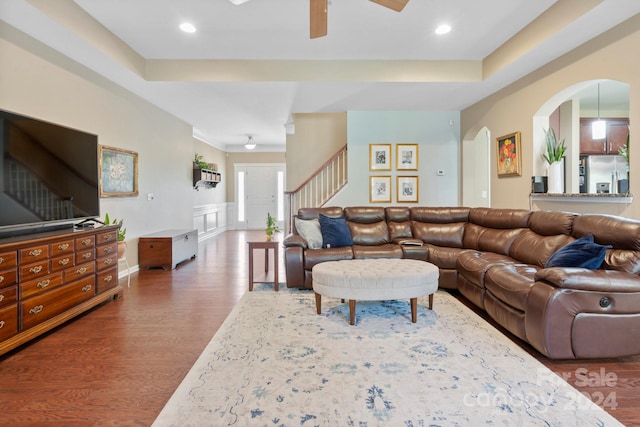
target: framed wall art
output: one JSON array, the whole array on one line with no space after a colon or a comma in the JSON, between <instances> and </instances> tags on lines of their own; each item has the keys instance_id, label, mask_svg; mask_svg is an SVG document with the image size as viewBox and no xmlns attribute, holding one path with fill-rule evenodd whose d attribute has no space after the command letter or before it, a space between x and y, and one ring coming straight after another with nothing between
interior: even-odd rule
<instances>
[{"instance_id":1,"label":"framed wall art","mask_svg":"<svg viewBox=\"0 0 640 427\"><path fill-rule=\"evenodd\" d=\"M396 170L418 170L418 144L396 144Z\"/></svg>"},{"instance_id":2,"label":"framed wall art","mask_svg":"<svg viewBox=\"0 0 640 427\"><path fill-rule=\"evenodd\" d=\"M418 202L418 176L397 176L396 189L396 196L397 202Z\"/></svg>"},{"instance_id":3,"label":"framed wall art","mask_svg":"<svg viewBox=\"0 0 640 427\"><path fill-rule=\"evenodd\" d=\"M370 176L370 202L375 203L391 203L391 176Z\"/></svg>"},{"instance_id":4,"label":"framed wall art","mask_svg":"<svg viewBox=\"0 0 640 427\"><path fill-rule=\"evenodd\" d=\"M132 151L99 145L99 152L100 182L100 197L134 197L138 196L138 154Z\"/></svg>"},{"instance_id":5,"label":"framed wall art","mask_svg":"<svg viewBox=\"0 0 640 427\"><path fill-rule=\"evenodd\" d=\"M496 149L497 155L497 171L498 177L520 176L522 174L521 167L521 151L520 132L516 132L497 138L497 145Z\"/></svg>"},{"instance_id":6,"label":"framed wall art","mask_svg":"<svg viewBox=\"0 0 640 427\"><path fill-rule=\"evenodd\" d=\"M369 144L370 164L370 170L391 170L391 144Z\"/></svg>"}]
</instances>

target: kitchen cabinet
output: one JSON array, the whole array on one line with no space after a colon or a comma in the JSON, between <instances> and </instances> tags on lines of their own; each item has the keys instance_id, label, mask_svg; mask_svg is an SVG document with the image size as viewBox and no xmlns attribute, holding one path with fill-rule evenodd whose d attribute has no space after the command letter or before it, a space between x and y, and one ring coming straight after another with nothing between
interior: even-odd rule
<instances>
[{"instance_id":1,"label":"kitchen cabinet","mask_svg":"<svg viewBox=\"0 0 640 427\"><path fill-rule=\"evenodd\" d=\"M591 124L598 119L592 118L582 118L580 121L580 155L596 154L600 155L605 154L617 155L620 147L625 145L629 130L628 125L630 121L626 118L606 118L606 137L603 139L592 139Z\"/></svg>"}]
</instances>

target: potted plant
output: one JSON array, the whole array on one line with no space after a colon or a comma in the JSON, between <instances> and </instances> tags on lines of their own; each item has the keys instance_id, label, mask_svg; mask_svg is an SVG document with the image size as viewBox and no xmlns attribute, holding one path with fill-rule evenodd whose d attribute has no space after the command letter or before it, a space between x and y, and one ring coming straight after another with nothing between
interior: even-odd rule
<instances>
[{"instance_id":1,"label":"potted plant","mask_svg":"<svg viewBox=\"0 0 640 427\"><path fill-rule=\"evenodd\" d=\"M203 161L203 155L199 155L198 153L195 153L193 163L194 168L197 169L207 169L209 168L209 164Z\"/></svg>"},{"instance_id":2,"label":"potted plant","mask_svg":"<svg viewBox=\"0 0 640 427\"><path fill-rule=\"evenodd\" d=\"M123 219L118 220L116 219L111 220L107 212L105 215L105 222L104 220L105 225L119 225L117 234L118 248L118 258L123 258L127 246L127 242L125 241L127 229L123 227Z\"/></svg>"},{"instance_id":3,"label":"potted plant","mask_svg":"<svg viewBox=\"0 0 640 427\"><path fill-rule=\"evenodd\" d=\"M548 177L548 193L561 193L564 191L563 186L563 177L562 162L566 149L565 140L558 141L555 132L552 127L547 130L544 130L545 134L546 151L543 155L544 160L549 164Z\"/></svg>"},{"instance_id":4,"label":"potted plant","mask_svg":"<svg viewBox=\"0 0 640 427\"><path fill-rule=\"evenodd\" d=\"M277 224L277 222L275 218L268 213L266 221L266 232L267 240L271 240L273 236L274 233L278 233L280 230Z\"/></svg>"}]
</instances>

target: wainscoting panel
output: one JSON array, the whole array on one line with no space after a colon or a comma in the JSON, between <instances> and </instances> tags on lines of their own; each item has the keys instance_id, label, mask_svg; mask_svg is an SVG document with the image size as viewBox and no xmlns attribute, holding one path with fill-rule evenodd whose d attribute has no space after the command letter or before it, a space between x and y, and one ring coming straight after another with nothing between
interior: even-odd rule
<instances>
[{"instance_id":1,"label":"wainscoting panel","mask_svg":"<svg viewBox=\"0 0 640 427\"><path fill-rule=\"evenodd\" d=\"M219 204L211 204L195 206L193 210L193 226L198 232L198 241L202 241L219 234L226 230L228 226L228 220L229 216L228 211L229 208L227 203L223 203Z\"/></svg>"}]
</instances>

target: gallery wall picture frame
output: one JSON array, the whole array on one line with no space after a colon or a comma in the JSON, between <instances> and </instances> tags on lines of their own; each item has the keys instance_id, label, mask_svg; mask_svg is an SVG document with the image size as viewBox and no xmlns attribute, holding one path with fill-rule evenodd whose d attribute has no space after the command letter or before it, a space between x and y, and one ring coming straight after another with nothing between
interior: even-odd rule
<instances>
[{"instance_id":1,"label":"gallery wall picture frame","mask_svg":"<svg viewBox=\"0 0 640 427\"><path fill-rule=\"evenodd\" d=\"M134 197L138 196L138 153L131 151L118 148L99 145L100 193L100 198L115 197Z\"/></svg>"},{"instance_id":2,"label":"gallery wall picture frame","mask_svg":"<svg viewBox=\"0 0 640 427\"><path fill-rule=\"evenodd\" d=\"M391 176L370 176L370 203L391 203Z\"/></svg>"},{"instance_id":3,"label":"gallery wall picture frame","mask_svg":"<svg viewBox=\"0 0 640 427\"><path fill-rule=\"evenodd\" d=\"M376 171L390 171L391 169L392 154L391 153L391 144L369 144L370 166L369 170Z\"/></svg>"},{"instance_id":4,"label":"gallery wall picture frame","mask_svg":"<svg viewBox=\"0 0 640 427\"><path fill-rule=\"evenodd\" d=\"M514 176L521 176L522 172L521 149L521 134L519 131L496 138L497 167L497 174L499 178Z\"/></svg>"},{"instance_id":5,"label":"gallery wall picture frame","mask_svg":"<svg viewBox=\"0 0 640 427\"><path fill-rule=\"evenodd\" d=\"M418 176L397 176L396 183L396 196L397 202L418 202L418 182Z\"/></svg>"},{"instance_id":6,"label":"gallery wall picture frame","mask_svg":"<svg viewBox=\"0 0 640 427\"><path fill-rule=\"evenodd\" d=\"M418 144L396 144L396 170L418 170Z\"/></svg>"}]
</instances>

